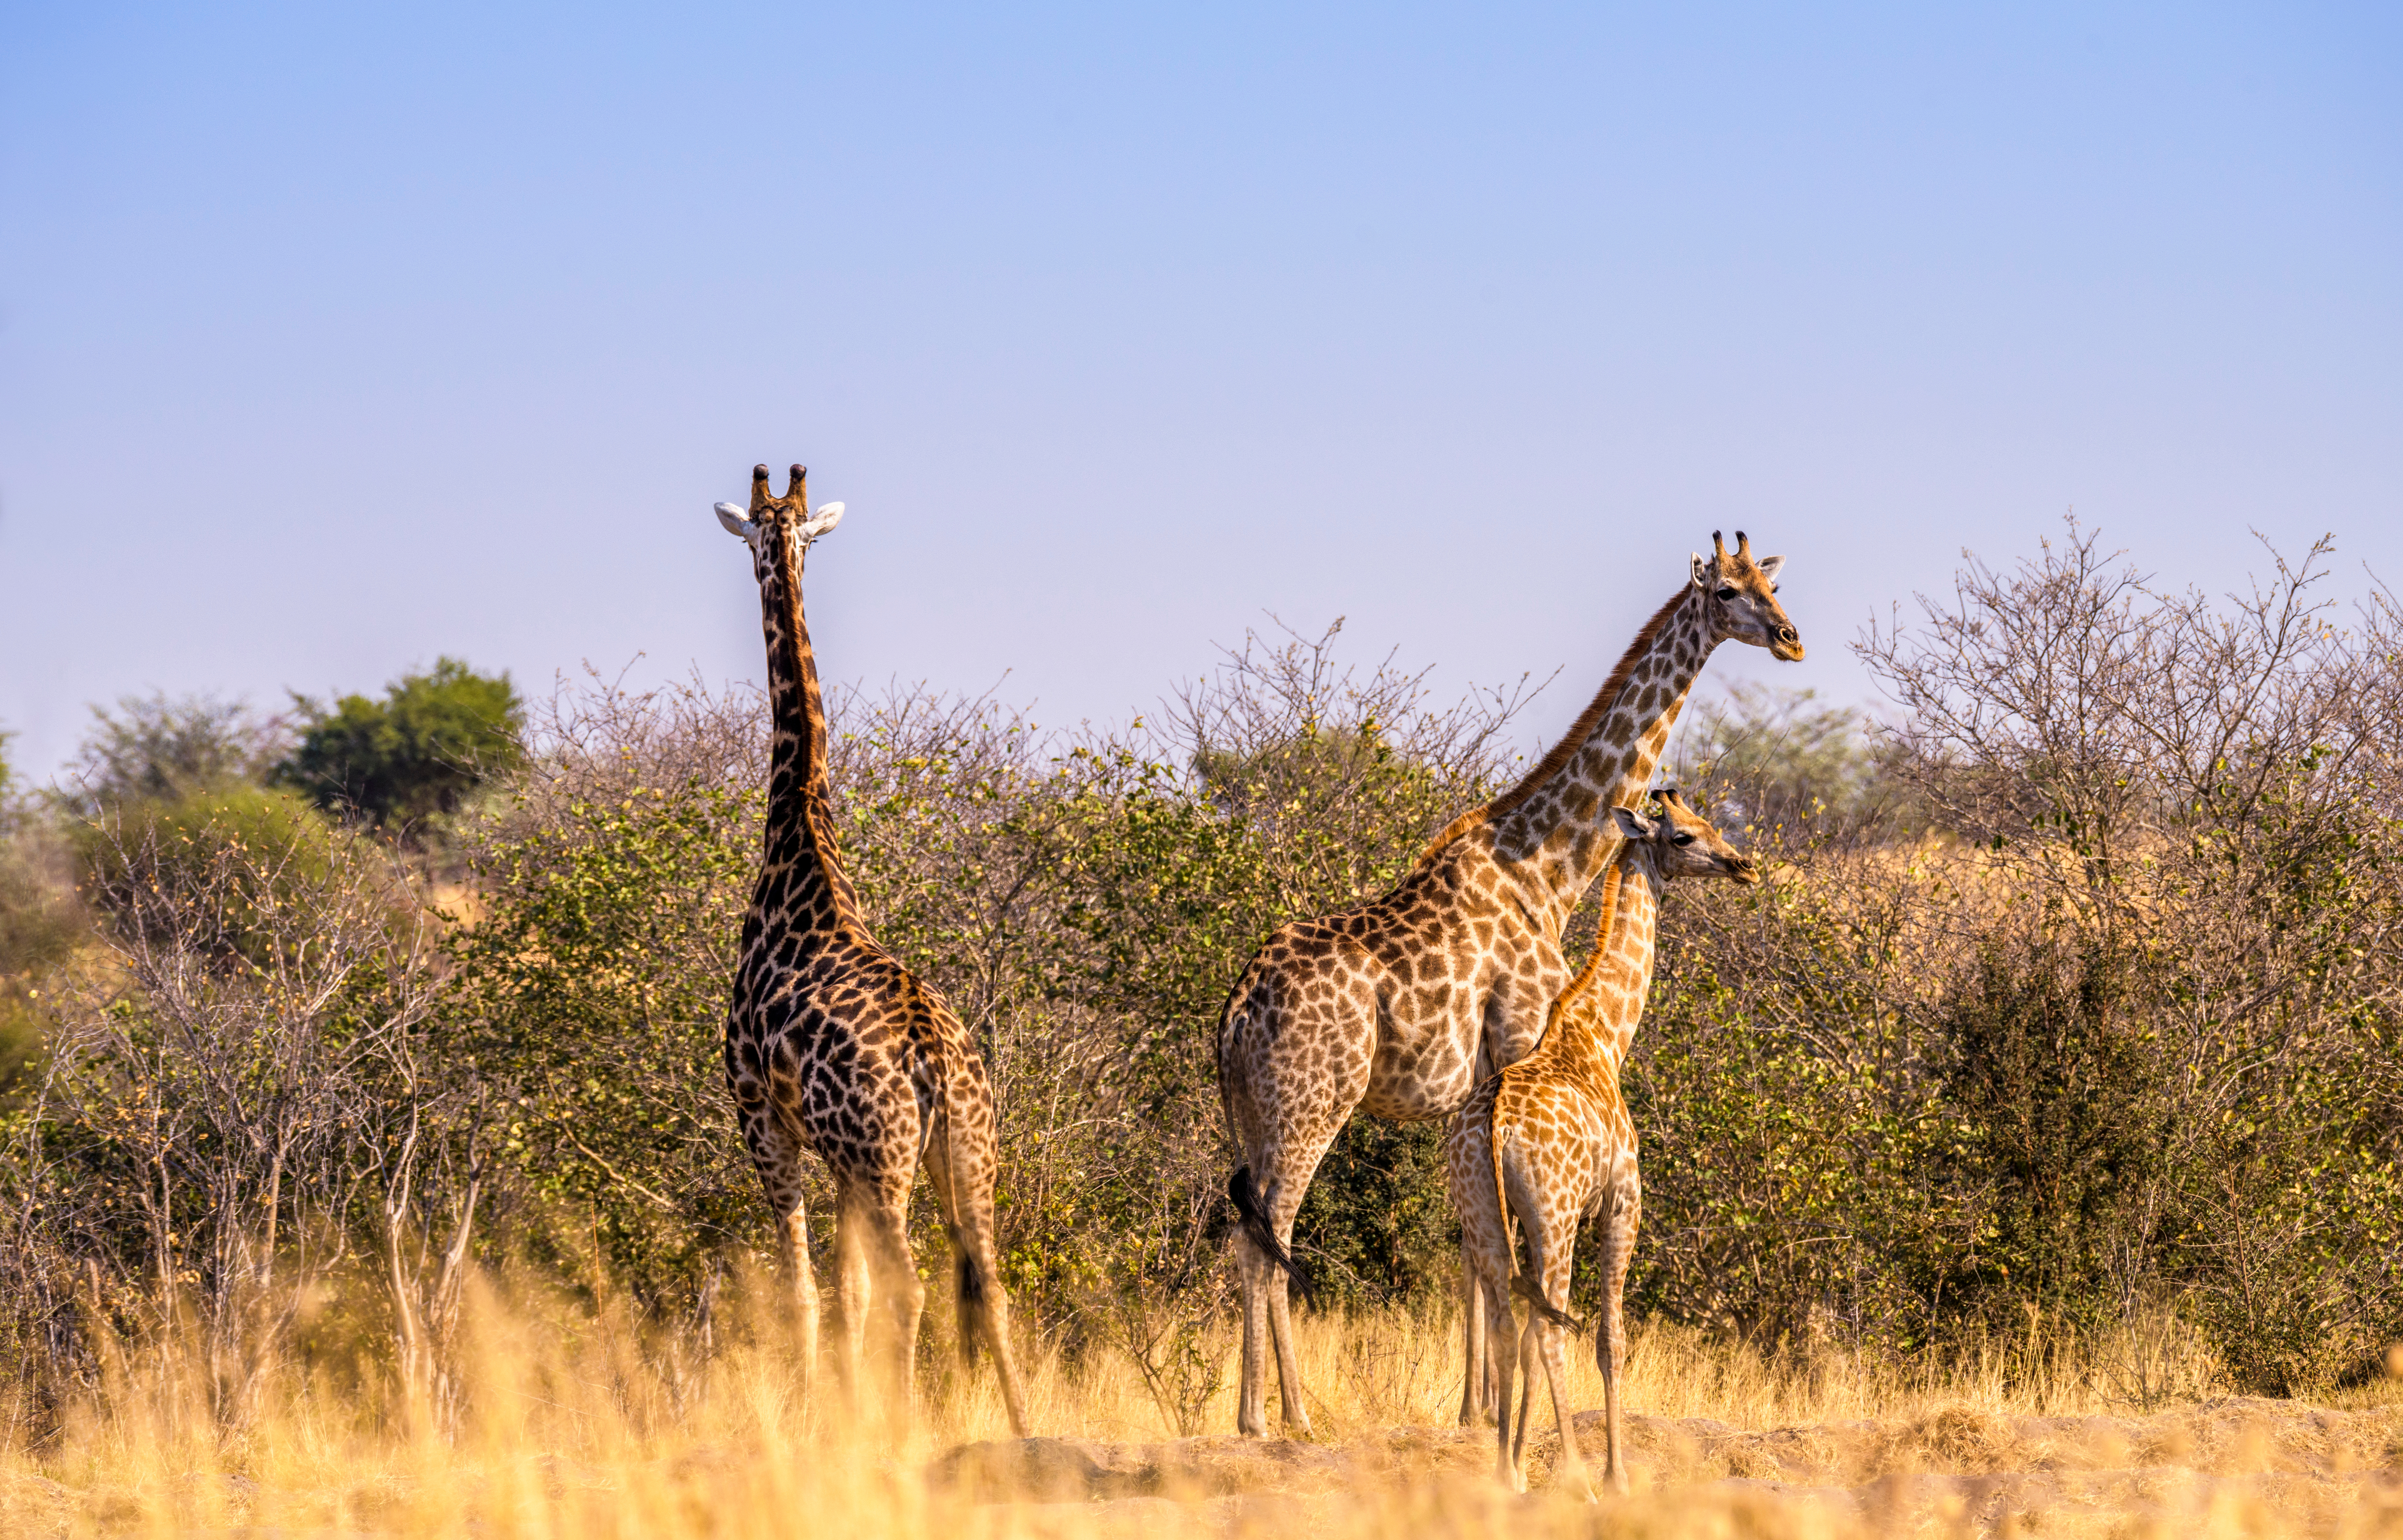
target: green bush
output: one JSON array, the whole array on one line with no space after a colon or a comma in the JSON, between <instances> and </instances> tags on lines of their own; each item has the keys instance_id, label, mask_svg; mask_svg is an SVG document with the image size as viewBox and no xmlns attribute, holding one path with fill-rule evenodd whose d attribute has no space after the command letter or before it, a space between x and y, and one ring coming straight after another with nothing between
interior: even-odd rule
<instances>
[{"instance_id":1,"label":"green bush","mask_svg":"<svg viewBox=\"0 0 2403 1540\"><path fill-rule=\"evenodd\" d=\"M306 801L287 791L237 783L164 801L134 801L116 806L76 826L71 834L91 905L118 924L154 937L169 925L215 955L266 967L276 949L292 944L291 914L320 888L337 858L335 845L346 837Z\"/></svg>"},{"instance_id":2,"label":"green bush","mask_svg":"<svg viewBox=\"0 0 2403 1540\"><path fill-rule=\"evenodd\" d=\"M2029 1305L2072 1322L2094 1325L2117 1318L2157 1249L2154 1220L2168 1153L2170 1105L2159 1040L2140 1003L2145 982L2135 962L2091 947L2077 952L2055 941L2015 953L1990 945L1948 1004L1940 1026L1950 1049L1941 1089L1968 1129L1967 1156L1953 1177L1974 1194L1986 1217L1985 1232L1959 1267L1955 1309L1990 1305L2000 1321L2019 1321Z\"/></svg>"}]
</instances>

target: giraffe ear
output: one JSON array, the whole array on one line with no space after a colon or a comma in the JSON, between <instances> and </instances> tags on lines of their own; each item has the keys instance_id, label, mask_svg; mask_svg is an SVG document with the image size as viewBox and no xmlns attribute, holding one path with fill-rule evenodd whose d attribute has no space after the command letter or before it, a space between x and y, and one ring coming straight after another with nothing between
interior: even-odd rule
<instances>
[{"instance_id":1,"label":"giraffe ear","mask_svg":"<svg viewBox=\"0 0 2403 1540\"><path fill-rule=\"evenodd\" d=\"M1656 832L1657 825L1635 809L1620 806L1612 809L1614 820L1623 839L1631 841L1647 839Z\"/></svg>"},{"instance_id":2,"label":"giraffe ear","mask_svg":"<svg viewBox=\"0 0 2403 1540\"><path fill-rule=\"evenodd\" d=\"M831 531L842 519L845 509L844 504L839 501L820 505L811 519L802 525L799 533L804 541L813 540Z\"/></svg>"},{"instance_id":3,"label":"giraffe ear","mask_svg":"<svg viewBox=\"0 0 2403 1540\"><path fill-rule=\"evenodd\" d=\"M747 541L756 534L756 526L744 517L743 509L737 505L727 502L715 504L715 512L722 526L729 533Z\"/></svg>"},{"instance_id":4,"label":"giraffe ear","mask_svg":"<svg viewBox=\"0 0 2403 1540\"><path fill-rule=\"evenodd\" d=\"M1774 585L1786 560L1783 555L1772 555L1757 559L1756 566L1765 578Z\"/></svg>"},{"instance_id":5,"label":"giraffe ear","mask_svg":"<svg viewBox=\"0 0 2403 1540\"><path fill-rule=\"evenodd\" d=\"M1705 560L1697 552L1691 554L1691 579L1694 587L1702 588L1708 586L1708 579Z\"/></svg>"}]
</instances>

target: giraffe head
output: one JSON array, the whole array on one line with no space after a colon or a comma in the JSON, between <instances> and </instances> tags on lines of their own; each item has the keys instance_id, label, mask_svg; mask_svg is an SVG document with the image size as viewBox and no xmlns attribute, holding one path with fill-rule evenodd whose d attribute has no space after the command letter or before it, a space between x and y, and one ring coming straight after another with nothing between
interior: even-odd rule
<instances>
[{"instance_id":1,"label":"giraffe head","mask_svg":"<svg viewBox=\"0 0 2403 1540\"><path fill-rule=\"evenodd\" d=\"M1777 577L1785 561L1783 556L1752 557L1747 534L1737 531L1737 547L1732 553L1726 548L1719 532L1714 532L1714 556L1707 561L1697 552L1692 556L1692 583L1701 592L1715 641L1733 640L1766 647L1781 661L1801 661L1805 651L1797 632L1776 598Z\"/></svg>"},{"instance_id":2,"label":"giraffe head","mask_svg":"<svg viewBox=\"0 0 2403 1540\"><path fill-rule=\"evenodd\" d=\"M1731 847L1712 822L1686 806L1675 788L1661 788L1655 793L1662 811L1656 820L1635 808L1614 807L1613 817L1626 842L1622 857L1645 860L1660 881L1681 877L1718 877L1751 885L1760 881L1756 863Z\"/></svg>"},{"instance_id":3,"label":"giraffe head","mask_svg":"<svg viewBox=\"0 0 2403 1540\"><path fill-rule=\"evenodd\" d=\"M792 465L785 496L771 496L771 474L767 465L755 465L748 510L728 501L714 506L718 521L730 533L744 539L753 551L756 571L763 583L771 576L771 562L788 542L794 556L837 525L844 514L842 502L824 504L813 513L806 495L806 466Z\"/></svg>"}]
</instances>

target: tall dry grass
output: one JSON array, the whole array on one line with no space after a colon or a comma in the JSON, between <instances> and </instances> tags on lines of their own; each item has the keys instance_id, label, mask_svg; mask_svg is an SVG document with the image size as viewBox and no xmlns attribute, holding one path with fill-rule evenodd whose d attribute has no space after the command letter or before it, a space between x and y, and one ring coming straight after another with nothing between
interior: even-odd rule
<instances>
[{"instance_id":1,"label":"tall dry grass","mask_svg":"<svg viewBox=\"0 0 2403 1540\"><path fill-rule=\"evenodd\" d=\"M0 1533L536 1537L862 1535L885 1540L975 1535L1305 1532L1347 1540L1407 1533L1589 1534L1589 1510L1546 1496L1512 1499L1488 1478L1491 1431L1453 1429L1462 1372L1457 1322L1438 1311L1317 1315L1300 1320L1299 1346L1320 1443L1373 1456L1312 1494L1178 1502L977 1503L925 1478L946 1449L1008 1435L991 1380L926 1347L915 1422L850 1417L829 1375L807 1399L773 1292L752 1282L717 1316L708 1346L692 1332L647 1329L620 1311L479 1283L466 1311L463 1400L453 1414L409 1401L389 1371L328 1345L336 1330L321 1322L315 1354L284 1362L257 1420L236 1436L211 1419L200 1356L157 1344L112 1344L103 1384L37 1445L0 1459ZM2214 1392L2219 1371L2195 1338L2167 1318L2120 1339L2070 1339L2032 1320L2028 1335L1942 1362L1896 1366L1828 1351L1780 1364L1681 1328L1641 1331L1630 1372L1629 1404L1640 1422L1695 1430L1678 1460L1640 1440L1638 1494L1601 1511L1613 1530L1659 1534L1824 1534L1882 1530L1901 1515L1723 1477L1777 1473L1776 1462L1721 1448L1715 1464L1693 1454L1713 1429L1801 1429L1853 1476L1894 1480L1952 1464L1991 1472L2063 1458L2012 1442L2012 1419L2104 1419L2143 1443L2141 1414ZM2183 1533L2387 1533L2403 1516L2380 1497L2403 1480L2403 1394L2373 1386L2349 1394L2351 1422L2305 1408L2327 1471L2399 1470L2290 1513L2258 1487L2211 1487L2174 1527ZM1172 1439L1180 1410L1125 1354L1028 1341L1029 1408L1041 1433L1105 1445ZM2291 1439L2274 1430L2212 1456L2227 1470L2273 1472ZM1916 1519L1982 1529L1971 1501L1946 1488ZM1602 1392L1590 1358L1573 1364L1573 1402L1597 1407ZM1202 1408L1212 1430L1231 1426L1230 1388L1221 1385ZM2165 1532L2159 1511L2122 1513L2124 1533ZM1198 1356L1233 1350L1216 1338Z\"/></svg>"}]
</instances>

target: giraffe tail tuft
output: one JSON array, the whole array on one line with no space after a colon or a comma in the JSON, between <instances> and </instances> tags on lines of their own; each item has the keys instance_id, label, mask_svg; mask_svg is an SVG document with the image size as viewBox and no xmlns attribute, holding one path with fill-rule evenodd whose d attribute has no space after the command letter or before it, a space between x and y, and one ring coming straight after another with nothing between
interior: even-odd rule
<instances>
[{"instance_id":1,"label":"giraffe tail tuft","mask_svg":"<svg viewBox=\"0 0 2403 1540\"><path fill-rule=\"evenodd\" d=\"M1538 1314L1553 1325L1575 1332L1582 1330L1583 1323L1566 1311L1551 1304L1533 1280L1524 1274L1516 1274L1511 1281L1510 1287L1513 1294L1526 1300Z\"/></svg>"},{"instance_id":2,"label":"giraffe tail tuft","mask_svg":"<svg viewBox=\"0 0 2403 1540\"><path fill-rule=\"evenodd\" d=\"M1272 1262L1288 1275L1306 1305L1310 1300L1310 1285L1287 1248L1278 1241L1247 1166L1239 1169L1229 1181L1228 1195L1237 1208L1243 1232Z\"/></svg>"},{"instance_id":3,"label":"giraffe tail tuft","mask_svg":"<svg viewBox=\"0 0 2403 1540\"><path fill-rule=\"evenodd\" d=\"M972 1369L977 1364L980 1336L981 1308L986 1296L986 1281L979 1259L964 1246L954 1246L960 1346L965 1366Z\"/></svg>"}]
</instances>

